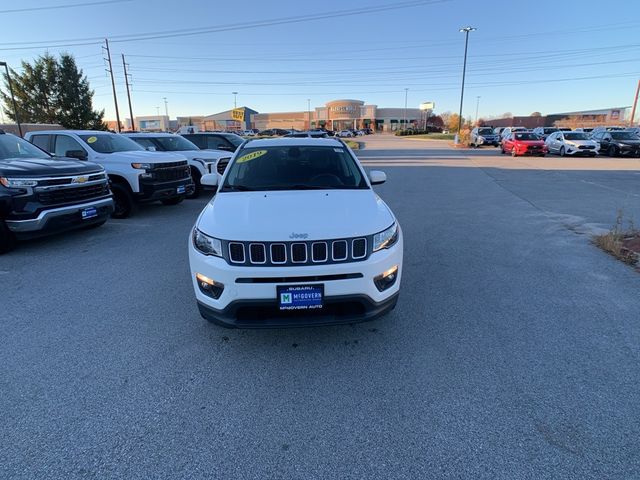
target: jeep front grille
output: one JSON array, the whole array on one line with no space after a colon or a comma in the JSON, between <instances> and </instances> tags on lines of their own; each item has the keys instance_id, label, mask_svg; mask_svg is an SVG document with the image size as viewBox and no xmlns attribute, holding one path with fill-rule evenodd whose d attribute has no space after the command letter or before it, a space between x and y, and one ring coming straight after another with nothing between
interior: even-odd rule
<instances>
[{"instance_id":1,"label":"jeep front grille","mask_svg":"<svg viewBox=\"0 0 640 480\"><path fill-rule=\"evenodd\" d=\"M225 261L233 265L272 266L299 266L323 264L331 264L347 262L362 261L370 257L370 239L366 237L356 237L358 238L315 241L278 242L252 242L222 241L226 245L223 249Z\"/></svg>"}]
</instances>

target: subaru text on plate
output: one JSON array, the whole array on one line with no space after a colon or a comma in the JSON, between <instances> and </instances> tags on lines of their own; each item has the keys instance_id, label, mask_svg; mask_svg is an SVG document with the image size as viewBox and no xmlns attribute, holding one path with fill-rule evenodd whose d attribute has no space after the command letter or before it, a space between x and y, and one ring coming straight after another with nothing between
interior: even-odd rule
<instances>
[{"instance_id":1,"label":"subaru text on plate","mask_svg":"<svg viewBox=\"0 0 640 480\"><path fill-rule=\"evenodd\" d=\"M386 181L384 172L371 171L368 177L352 151L340 140L305 138L247 140L233 156L218 188L218 192L201 213L189 238L189 254L192 279L200 314L209 321L231 327L273 327L349 323L373 319L395 308L400 288L403 254L403 242L401 229L391 210L373 191L371 186ZM217 175L204 175L202 184L217 184Z\"/></svg>"}]
</instances>

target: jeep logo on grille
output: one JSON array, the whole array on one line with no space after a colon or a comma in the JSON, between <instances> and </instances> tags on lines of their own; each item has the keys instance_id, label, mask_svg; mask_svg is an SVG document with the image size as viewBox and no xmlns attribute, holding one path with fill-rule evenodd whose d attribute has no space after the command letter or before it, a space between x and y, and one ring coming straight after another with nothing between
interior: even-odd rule
<instances>
[{"instance_id":1,"label":"jeep logo on grille","mask_svg":"<svg viewBox=\"0 0 640 480\"><path fill-rule=\"evenodd\" d=\"M297 233L293 232L289 237L291 239L307 239L309 236L309 234L305 233Z\"/></svg>"}]
</instances>

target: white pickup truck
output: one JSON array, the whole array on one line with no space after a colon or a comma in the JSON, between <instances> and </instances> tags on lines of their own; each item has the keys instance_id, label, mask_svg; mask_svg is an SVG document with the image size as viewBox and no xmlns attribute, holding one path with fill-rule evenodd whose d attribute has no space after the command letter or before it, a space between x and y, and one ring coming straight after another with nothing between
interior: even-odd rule
<instances>
[{"instance_id":1,"label":"white pickup truck","mask_svg":"<svg viewBox=\"0 0 640 480\"><path fill-rule=\"evenodd\" d=\"M147 151L132 140L122 135L103 131L81 130L51 130L28 132L25 136L26 140L57 157L70 157L93 162L103 166L109 177L115 202L114 218L125 218L131 215L139 202L161 201L164 205L176 205L193 192L194 187L186 157L175 153Z\"/></svg>"},{"instance_id":2,"label":"white pickup truck","mask_svg":"<svg viewBox=\"0 0 640 480\"><path fill-rule=\"evenodd\" d=\"M167 133L126 133L124 135L133 140L147 150L151 151L170 152L178 153L185 156L189 164L193 181L195 186L194 191L188 198L195 198L199 196L202 191L202 186L200 180L204 175L218 172L220 179L226 165L231 157L231 153L226 151L218 150L201 150L194 144L185 138L179 135ZM225 160L219 169L218 167L218 161Z\"/></svg>"}]
</instances>

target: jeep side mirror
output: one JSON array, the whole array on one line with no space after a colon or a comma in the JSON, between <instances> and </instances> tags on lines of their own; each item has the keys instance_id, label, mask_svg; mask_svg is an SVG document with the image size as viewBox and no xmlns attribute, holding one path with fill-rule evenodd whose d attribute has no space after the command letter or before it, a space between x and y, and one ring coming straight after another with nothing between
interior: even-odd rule
<instances>
[{"instance_id":1,"label":"jeep side mirror","mask_svg":"<svg viewBox=\"0 0 640 480\"><path fill-rule=\"evenodd\" d=\"M385 172L379 171L374 171L376 170L369 172L369 179L371 184L373 185L377 185L385 183L387 178Z\"/></svg>"},{"instance_id":2,"label":"jeep side mirror","mask_svg":"<svg viewBox=\"0 0 640 480\"><path fill-rule=\"evenodd\" d=\"M86 160L87 158L87 153L83 150L69 150L65 152L65 157L75 158L79 160Z\"/></svg>"},{"instance_id":3,"label":"jeep side mirror","mask_svg":"<svg viewBox=\"0 0 640 480\"><path fill-rule=\"evenodd\" d=\"M218 175L219 174L216 173L212 174L206 174L201 177L200 182L203 185L207 186L216 187L218 184Z\"/></svg>"}]
</instances>

